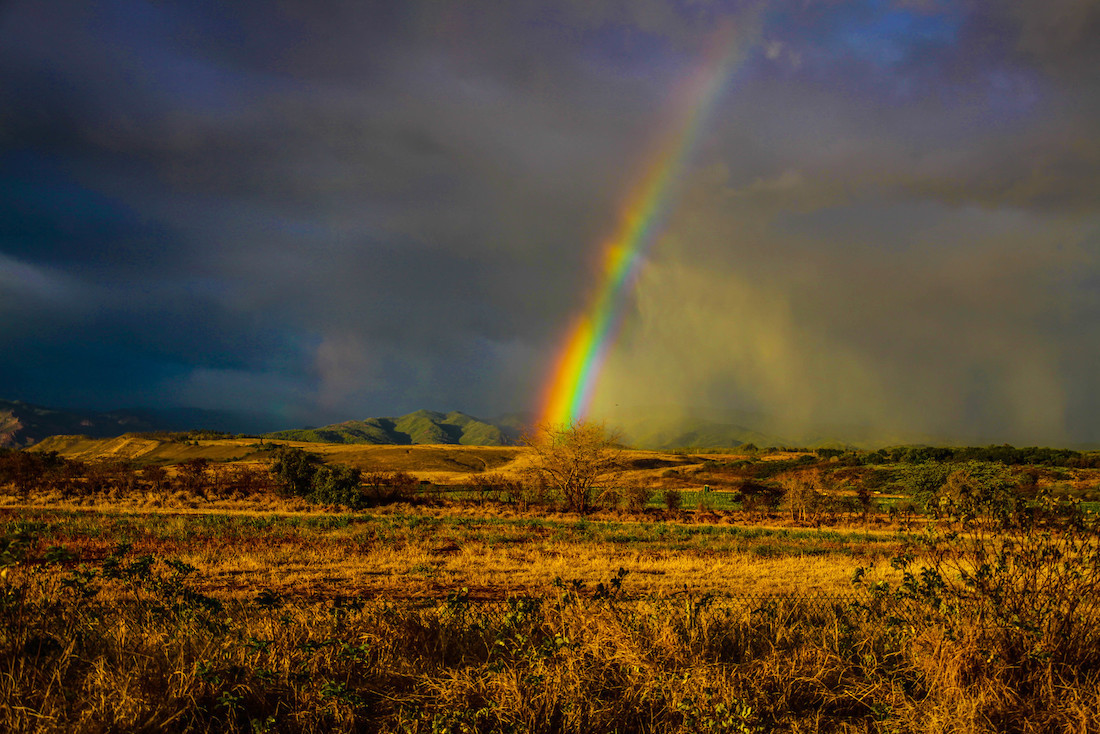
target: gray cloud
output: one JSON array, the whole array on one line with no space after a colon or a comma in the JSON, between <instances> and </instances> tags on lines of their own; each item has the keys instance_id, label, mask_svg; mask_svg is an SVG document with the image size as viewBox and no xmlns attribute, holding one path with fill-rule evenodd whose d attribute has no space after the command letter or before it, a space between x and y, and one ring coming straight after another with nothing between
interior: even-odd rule
<instances>
[{"instance_id":1,"label":"gray cloud","mask_svg":"<svg viewBox=\"0 0 1100 734\"><path fill-rule=\"evenodd\" d=\"M1032 440L1095 440L1100 434L1090 364L1096 363L1099 270L1096 10L1086 3L972 2L534 3L434 4L129 2L89 6L13 1L0 10L0 350L0 379L23 399L112 407L124 398L201 406L276 409L289 420L311 423L426 407L486 413L531 408L563 330L596 281L590 265L666 126L672 101L703 60L714 26L731 20L744 53L667 204L666 227L636 290L598 399L602 410L664 396L673 404L747 406L781 416L793 427L819 422L862 422L890 431L926 431Z\"/></svg>"}]
</instances>

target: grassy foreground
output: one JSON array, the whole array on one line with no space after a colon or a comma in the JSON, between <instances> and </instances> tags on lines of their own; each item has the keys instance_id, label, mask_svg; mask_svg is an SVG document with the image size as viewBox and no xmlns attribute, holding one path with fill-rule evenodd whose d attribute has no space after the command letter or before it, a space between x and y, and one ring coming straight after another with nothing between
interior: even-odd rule
<instances>
[{"instance_id":1,"label":"grassy foreground","mask_svg":"<svg viewBox=\"0 0 1100 734\"><path fill-rule=\"evenodd\" d=\"M701 594L849 593L853 568L878 562L884 569L877 578L890 578L887 560L901 548L902 537L892 532L703 524L668 521L644 522L571 516L505 515L496 507L459 506L425 507L403 504L356 513L191 512L108 509L0 509L0 527L34 532L33 552L42 555L51 547L65 547L69 566L105 559L119 544L127 544L134 554L181 560L197 569L192 581L198 590L221 597L249 597L266 588L290 598L345 596L398 599L442 596L465 586L477 600L498 600L510 595L536 596L551 593L555 579L577 579L593 585L625 567L631 574L630 591L635 594L665 596L689 589Z\"/></svg>"},{"instance_id":2,"label":"grassy foreground","mask_svg":"<svg viewBox=\"0 0 1100 734\"><path fill-rule=\"evenodd\" d=\"M540 598L515 597L489 605L472 604L461 592L424 605L342 599L322 602L286 602L271 594L225 604L191 590L184 565L115 557L110 575L56 574L40 565L4 586L0 726L9 731L353 731L463 732L722 731L1090 731L1096 726L1096 681L1045 680L1046 691L1015 691L1011 671L1000 670L965 636L952 640L913 611L880 599L857 602L717 600L708 596L644 601L623 600L615 577L589 597L567 588Z\"/></svg>"},{"instance_id":3,"label":"grassy foreground","mask_svg":"<svg viewBox=\"0 0 1100 734\"><path fill-rule=\"evenodd\" d=\"M899 552L906 540L898 535L802 530L487 517L461 511L392 509L349 515L180 514L9 510L1 516L5 570L0 591L0 728L7 731L766 732L1096 731L1100 693L1094 616L1079 617L1092 626L1070 639L1072 646L1015 649L1023 638L1001 623L932 603L928 595L850 591L851 570ZM749 587L755 596L723 596L715 582L708 591L704 563L760 573L798 563L801 556L832 569L833 582L810 597L768 596L774 587ZM508 580L519 567L549 562L556 553L566 558L555 574ZM481 555L484 567L461 578L449 575L448 563L470 568ZM806 589L788 578L787 592Z\"/></svg>"},{"instance_id":4,"label":"grassy foreground","mask_svg":"<svg viewBox=\"0 0 1100 734\"><path fill-rule=\"evenodd\" d=\"M122 438L109 443L60 438L55 452L15 452L3 457L0 493L0 730L59 732L929 732L1087 732L1100 730L1100 529L1090 506L1099 494L1100 456L1035 449L902 450L865 455L794 451L738 456L629 453L619 485L582 513L529 479L529 453L445 448L325 449L308 487L275 482L282 451L240 440Z\"/></svg>"}]
</instances>

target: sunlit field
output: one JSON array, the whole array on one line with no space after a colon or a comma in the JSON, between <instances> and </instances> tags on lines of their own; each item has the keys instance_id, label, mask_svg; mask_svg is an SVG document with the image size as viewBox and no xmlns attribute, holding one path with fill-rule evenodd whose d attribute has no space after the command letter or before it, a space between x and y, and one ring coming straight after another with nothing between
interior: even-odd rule
<instances>
[{"instance_id":1,"label":"sunlit field","mask_svg":"<svg viewBox=\"0 0 1100 734\"><path fill-rule=\"evenodd\" d=\"M612 492L597 492L590 510L572 511L551 490L530 485L532 455L519 448L306 446L332 465L359 467L353 507L287 491L273 471L273 449L252 439L135 438L109 441L57 440L35 452L6 453L0 507L0 728L13 731L377 731L444 732L1095 731L1100 667L1100 558L1087 505L1098 481L1093 454L1064 455L1043 466L961 457L866 456L800 451L713 454L626 452Z\"/></svg>"}]
</instances>

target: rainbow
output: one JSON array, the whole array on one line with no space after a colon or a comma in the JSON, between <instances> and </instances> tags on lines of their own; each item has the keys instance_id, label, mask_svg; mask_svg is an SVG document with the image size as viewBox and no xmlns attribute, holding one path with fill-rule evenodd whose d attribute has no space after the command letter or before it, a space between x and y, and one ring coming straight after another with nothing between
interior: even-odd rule
<instances>
[{"instance_id":1,"label":"rainbow","mask_svg":"<svg viewBox=\"0 0 1100 734\"><path fill-rule=\"evenodd\" d=\"M582 420L587 416L602 367L620 329L626 297L632 290L647 255L661 230L661 223L670 206L672 186L687 165L703 125L721 94L738 57L732 25L727 25L717 33L703 64L687 81L671 109L679 113L664 139L625 202L616 229L602 245L602 260L597 286L586 309L578 316L569 330L554 362L554 368L543 390L538 426L560 426Z\"/></svg>"}]
</instances>

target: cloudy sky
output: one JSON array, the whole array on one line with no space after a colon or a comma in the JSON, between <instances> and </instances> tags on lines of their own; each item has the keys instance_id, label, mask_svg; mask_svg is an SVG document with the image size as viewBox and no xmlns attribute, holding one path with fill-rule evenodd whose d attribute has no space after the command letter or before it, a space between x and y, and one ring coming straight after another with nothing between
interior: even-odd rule
<instances>
[{"instance_id":1,"label":"cloudy sky","mask_svg":"<svg viewBox=\"0 0 1100 734\"><path fill-rule=\"evenodd\" d=\"M661 230L623 307L624 324L597 391L597 412L656 405L757 410L796 425L843 423L1026 443L1100 441L1100 3L1084 0L881 0L454 2L182 2L9 0L0 4L0 398L71 407L187 406L273 413L285 426L402 413L421 408L486 415L533 410L565 331L598 282L594 265L633 188L678 118L684 85L705 65L716 27L727 28L735 62L665 201Z\"/></svg>"}]
</instances>

